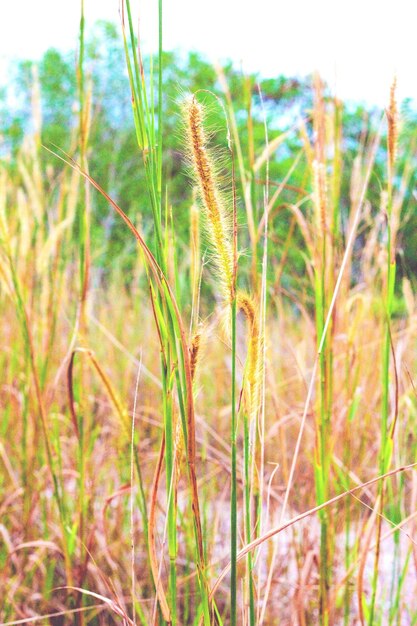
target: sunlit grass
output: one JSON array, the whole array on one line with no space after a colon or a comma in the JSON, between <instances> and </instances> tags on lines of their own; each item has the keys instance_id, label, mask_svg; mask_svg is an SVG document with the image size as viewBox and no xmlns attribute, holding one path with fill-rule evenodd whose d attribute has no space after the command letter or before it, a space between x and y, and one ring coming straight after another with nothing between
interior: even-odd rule
<instances>
[{"instance_id":1,"label":"sunlit grass","mask_svg":"<svg viewBox=\"0 0 417 626\"><path fill-rule=\"evenodd\" d=\"M269 164L289 135L267 130L255 139L251 97L257 88L247 82L248 155L243 150L225 73L217 69L225 101L213 96L211 85L177 103L183 117L184 188L193 181L185 242L180 241L176 206L163 165L162 3L160 11L159 52L150 73L144 71L129 1L122 10L122 30L138 149L138 166L144 170L152 235L144 237L139 217L130 218L89 171L89 134L94 94L84 66L84 22L81 18L77 73L78 97L71 156L54 147L55 170L44 172L41 109L35 73L33 96L33 133L28 133L12 169L6 157L0 165L0 309L4 331L0 359L2 375L0 571L1 623L35 623L42 615L61 614L63 624L224 624L256 626L282 624L400 624L417 622L415 570L416 446L416 305L412 284L395 270L404 199L412 180L412 165L399 167L398 155L412 153L413 141L400 136L394 86L386 115L365 123L359 151L353 164L346 160L341 102L326 95L319 78L314 78L314 107L295 128L303 147L292 159L285 180L270 180ZM95 196L100 194L125 227L126 245L137 242L129 276L112 261L102 281L94 264ZM386 161L385 179L378 178L379 204L372 206L367 198L378 158ZM282 192L300 168L305 186L293 186L293 202L282 201ZM287 260L295 248L302 259L303 274ZM276 219L286 222L286 239L277 241ZM210 110L220 110L221 126L210 129ZM261 115L266 115L262 94L258 94Z\"/></svg>"}]
</instances>

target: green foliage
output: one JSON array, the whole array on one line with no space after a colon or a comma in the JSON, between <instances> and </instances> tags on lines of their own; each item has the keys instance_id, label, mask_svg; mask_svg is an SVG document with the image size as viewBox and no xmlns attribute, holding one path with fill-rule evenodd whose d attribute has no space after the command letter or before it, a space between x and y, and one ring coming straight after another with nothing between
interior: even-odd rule
<instances>
[{"instance_id":1,"label":"green foliage","mask_svg":"<svg viewBox=\"0 0 417 626\"><path fill-rule=\"evenodd\" d=\"M123 45L116 25L99 21L91 31L86 44L85 73L92 90L92 117L88 159L91 174L133 220L141 219L141 227L146 235L152 228L151 212L143 166L138 155L131 109L130 89L125 63ZM251 152L257 154L264 143L263 107L265 111L271 140L279 133L293 129L270 160L270 179L275 186L284 180L302 146L298 125L304 118L309 138L314 134L309 116L313 102L311 80L285 77L263 78L255 74L244 76L230 62L223 68L233 104L245 168L249 173ZM188 245L189 209L192 191L184 173L180 102L185 93L207 90L225 99L214 67L195 51L184 56L176 52L164 52L163 151L164 178L169 181L168 196L173 203L179 247ZM77 159L74 135L77 125L76 56L51 49L46 52L38 65L42 112L42 143L53 150L62 149ZM31 127L31 102L34 80L33 61L23 61L15 69L11 88L0 93L0 125L2 133L3 153L12 155L11 167L24 134ZM350 211L350 187L354 159L366 141L370 122L375 128L382 113L377 109L368 111L361 105L351 103L342 108L343 148L344 155L340 199L341 228L344 232ZM96 260L104 271L115 257L125 271L133 267L132 247L126 248L123 228L99 194L93 197L92 243L99 256ZM271 224L274 235L271 243L276 271L292 215L286 206L300 199L300 191L312 193L304 156L291 176ZM417 274L416 247L417 220L412 210L415 205L412 179L404 201L405 221L400 235L399 258L399 276L409 276ZM416 114L412 101L405 101L402 111L403 127L401 138L404 148L400 153L399 174L403 170L415 140ZM379 210L386 151L383 146L379 152L367 194L375 213ZM296 227L294 235L297 245L288 249L288 262L300 277L299 289L308 289L302 238ZM255 211L261 211L264 181L261 177L252 184ZM44 150L42 157L57 173L63 165ZM221 111L215 109L213 124L220 128L223 123ZM144 59L145 74L149 80L151 61L149 57ZM293 286L285 271L282 280L286 288ZM246 216L242 207L239 218L240 226L245 226ZM244 250L249 246L249 240L242 239L240 247ZM252 136L247 132L249 117L252 124ZM157 59L152 72L157 74ZM242 266L244 272L246 261L243 257Z\"/></svg>"}]
</instances>

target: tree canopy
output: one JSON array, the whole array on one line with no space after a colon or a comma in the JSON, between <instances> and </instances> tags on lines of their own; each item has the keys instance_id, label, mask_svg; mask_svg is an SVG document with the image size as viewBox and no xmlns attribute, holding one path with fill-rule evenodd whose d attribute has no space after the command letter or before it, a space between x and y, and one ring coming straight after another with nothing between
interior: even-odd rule
<instances>
[{"instance_id":1,"label":"tree canopy","mask_svg":"<svg viewBox=\"0 0 417 626\"><path fill-rule=\"evenodd\" d=\"M176 52L166 52L163 56L163 109L164 113L163 142L164 166L167 196L183 237L178 245L187 245L189 213L192 191L184 166L181 124L181 101L186 93L208 90L225 102L225 83L233 107L240 144L241 164L248 172L265 145L264 114L266 118L270 141L285 132L285 139L271 155L269 177L272 190L286 181L271 228L272 245L276 247L278 258L284 245L291 217L285 206L311 191L311 183L306 174L301 125L309 137L313 132L310 111L312 107L313 93L311 77L301 78L281 76L267 78L254 74L247 76L229 62L219 71L195 51L183 56ZM90 173L124 209L132 219L140 219L145 232L150 228L148 201L142 164L137 149L123 46L118 30L113 24L99 22L92 30L86 48L87 81L91 82L92 108L88 152ZM42 117L41 143L52 150L61 150L76 159L78 118L76 56L50 48L37 64L29 60L15 64L11 84L0 92L0 126L2 159L12 171L25 134L33 131L33 101L39 88ZM344 154L339 197L341 221L340 229L343 236L350 209L350 189L355 160L362 150L371 129L376 127L383 112L377 109L367 110L362 104L340 103L326 93L326 105L340 108L343 149ZM119 254L121 263L129 265L130 248L126 249L122 227L109 210L104 199L97 194L94 198L94 220L93 237L100 245L101 254L97 262L105 267L107 251L111 247L113 259ZM414 173L405 194L402 212L404 222L398 247L400 271L407 275L417 273L417 220L413 193L415 178ZM401 151L398 170L400 176L408 160L415 158L416 113L410 100L402 105ZM367 198L376 212L380 202L382 170L386 157L386 146L382 141ZM226 141L224 113L211 96L206 95L206 100L212 103L210 121L217 130L216 142ZM53 195L53 181L64 165L49 152L42 150L45 171L55 172L44 181ZM301 250L288 250L288 261L303 274L304 259ZM254 206L260 207L265 181L261 176L253 181ZM147 56L144 60L145 71L149 73L158 71ZM289 173L296 158L298 165Z\"/></svg>"}]
</instances>

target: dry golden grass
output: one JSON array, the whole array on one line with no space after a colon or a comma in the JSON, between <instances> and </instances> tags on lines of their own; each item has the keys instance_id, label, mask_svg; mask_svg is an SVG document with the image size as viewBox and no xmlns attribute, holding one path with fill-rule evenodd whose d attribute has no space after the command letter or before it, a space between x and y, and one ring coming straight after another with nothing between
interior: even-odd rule
<instances>
[{"instance_id":1,"label":"dry golden grass","mask_svg":"<svg viewBox=\"0 0 417 626\"><path fill-rule=\"evenodd\" d=\"M91 253L91 282L80 300L84 302L84 332L80 335L79 243L74 226L81 190L79 169L66 168L46 183L39 156L39 133L27 138L19 153L17 175L0 165L0 313L2 321L1 368L0 621L34 623L42 614L61 613L51 624L198 623L205 593L210 598L211 623L230 624L230 485L232 477L230 431L232 361L229 336L221 330L222 309L235 299L233 226L204 129L202 107L193 96L187 101L188 149L202 208L192 205L189 252L177 256L172 238L167 244L166 273L155 263L158 280L149 281L149 267L138 254L127 287L116 268L109 267L106 283L100 283L93 249ZM285 208L292 221L280 260L270 256L264 329L257 264L252 264L243 281L250 289L237 291L236 377L240 398L237 417L238 624L251 624L251 589L256 624L358 624L369 620L369 603L375 588L377 624L413 623L415 616L417 474L402 469L416 459L416 301L410 281L396 282L396 298L403 308L387 312L388 262L393 260L405 191L412 175L408 167L401 173L402 181L382 192L380 206L371 208L365 199L379 138L371 129L351 172L350 207L343 240L332 203L337 197L339 151L332 162L327 149L340 141L342 132L334 122L339 103L324 103L319 83L316 87L314 146L301 128L309 181L296 203ZM388 439L392 440L391 456L385 467L390 476L384 480L384 508L375 481L360 490L359 486L379 476L384 372L383 352L388 328ZM179 275L190 277L181 296L181 333L171 344L165 339L178 321L167 283ZM393 88L388 116L388 179L396 166L398 122ZM306 272L302 278L284 259L297 238L304 241ZM199 211L204 211L213 262L203 267ZM172 417L173 476L166 476L166 412ZM255 222L249 240L252 254L258 255L263 232ZM168 541L170 507L174 509L175 555ZM223 301L202 295L201 283L209 290L215 281ZM269 146L263 146L252 167L261 168L267 162ZM277 203L259 215L273 225ZM195 440L184 437L184 413L192 427ZM282 283L283 272L298 286L291 293ZM323 590L323 557L328 566L328 586ZM187 356L175 349L186 334ZM172 598L172 560L175 564L176 598ZM371 579L378 550L378 585ZM194 526L201 515L201 548ZM390 248L386 240L386 219L391 219ZM351 489L355 490L326 506L326 502ZM294 517L298 523L279 528ZM196 475L195 492L190 472Z\"/></svg>"}]
</instances>

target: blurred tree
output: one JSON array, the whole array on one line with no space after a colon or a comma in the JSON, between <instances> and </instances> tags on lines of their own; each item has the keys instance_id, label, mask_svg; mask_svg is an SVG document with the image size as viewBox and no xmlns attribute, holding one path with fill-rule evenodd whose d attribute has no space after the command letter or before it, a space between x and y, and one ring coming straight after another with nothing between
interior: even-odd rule
<instances>
[{"instance_id":1,"label":"blurred tree","mask_svg":"<svg viewBox=\"0 0 417 626\"><path fill-rule=\"evenodd\" d=\"M140 216L145 234L150 227L149 207L141 159L136 143L122 40L117 26L99 21L90 33L86 48L86 75L92 86L92 119L89 146L90 172L135 221ZM305 117L307 131L312 137L312 127L309 117L313 99L310 79L287 78L283 76L265 79L255 74L246 77L229 62L223 69L233 104L241 145L244 168L249 173L255 155L259 155L265 144L263 116L267 118L270 140L280 133L294 127L284 142L270 158L271 194L287 175L303 144L295 124ZM184 94L198 90L209 90L224 99L222 86L212 65L194 51L183 57L176 52L166 52L163 56L164 90L164 126L163 130L165 179L168 186L168 197L175 211L178 246L188 245L188 227L191 187L184 169L180 103ZM66 151L76 150L76 142L71 141L78 126L77 110L76 56L51 49L46 52L38 65L43 120L42 141L48 148L56 146ZM31 98L33 86L33 61L24 61L15 66L14 78L8 90L0 91L1 153L11 155L8 166L13 168L13 160L24 135L31 128ZM109 259L118 257L123 267L131 266L133 244L127 247L124 227L98 194L93 194L93 246L101 254L94 262L106 266ZM352 167L366 128L380 117L381 111L366 111L362 106L349 104L342 109L343 139L343 166L340 201L342 225L346 223L350 207L349 192ZM401 236L401 268L407 273L417 273L416 240L416 218L410 210L416 206L410 189L406 192L405 212L409 215ZM300 193L311 192L311 182L303 156L288 181L288 185L281 195L280 205L300 199ZM403 108L404 123L402 137L405 147L400 156L399 171L404 168L404 159L410 158L410 147L415 138L416 118L412 103L408 101ZM278 258L285 241L291 216L283 207L273 219L272 253ZM375 209L379 206L381 189L379 181L384 179L385 149L382 145L377 161L368 196ZM302 240L296 229L294 236L300 246L292 246L288 252L288 261L294 273L305 277ZM260 172L251 185L254 206L261 210L264 184L263 176ZM213 106L209 121L219 130L226 128L221 107ZM62 164L45 150L41 157L58 172ZM145 72L150 72L150 58L144 58ZM215 140L226 142L226 134L223 130ZM242 206L240 222L244 223L246 216ZM243 248L249 242L242 241Z\"/></svg>"}]
</instances>

